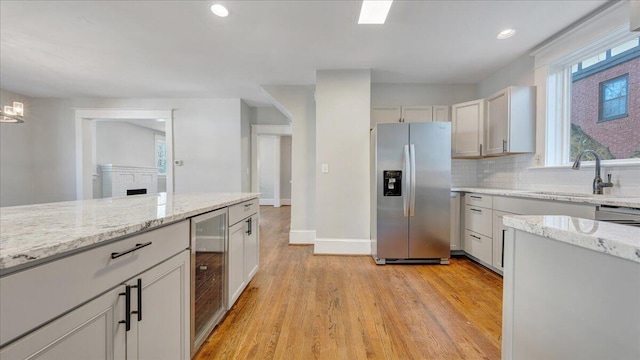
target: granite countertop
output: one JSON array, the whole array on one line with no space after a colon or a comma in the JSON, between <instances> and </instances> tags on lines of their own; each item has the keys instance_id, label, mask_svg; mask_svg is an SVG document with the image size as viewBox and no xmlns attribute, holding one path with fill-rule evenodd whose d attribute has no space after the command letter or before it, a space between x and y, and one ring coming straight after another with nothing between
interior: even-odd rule
<instances>
[{"instance_id":1,"label":"granite countertop","mask_svg":"<svg viewBox=\"0 0 640 360\"><path fill-rule=\"evenodd\" d=\"M610 195L602 195L554 192L529 190L500 189L496 188L456 187L450 191L480 193L490 195L507 196L547 200L552 200L600 205L640 208L640 196Z\"/></svg>"},{"instance_id":2,"label":"granite countertop","mask_svg":"<svg viewBox=\"0 0 640 360\"><path fill-rule=\"evenodd\" d=\"M640 228L631 226L567 216L510 216L504 216L504 224L509 227L529 233L611 255L620 258L640 263Z\"/></svg>"},{"instance_id":3,"label":"granite countertop","mask_svg":"<svg viewBox=\"0 0 640 360\"><path fill-rule=\"evenodd\" d=\"M258 197L257 193L170 194L160 193L158 194L53 203L0 208L0 271L4 272L10 268L40 263L43 259L56 256L85 247L157 227L230 205Z\"/></svg>"}]
</instances>

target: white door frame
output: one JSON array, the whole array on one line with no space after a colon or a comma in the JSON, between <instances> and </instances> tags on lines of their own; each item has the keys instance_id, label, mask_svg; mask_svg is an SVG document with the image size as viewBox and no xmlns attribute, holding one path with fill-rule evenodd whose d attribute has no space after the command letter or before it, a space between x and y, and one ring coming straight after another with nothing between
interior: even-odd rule
<instances>
[{"instance_id":1,"label":"white door frame","mask_svg":"<svg viewBox=\"0 0 640 360\"><path fill-rule=\"evenodd\" d=\"M278 139L282 136L292 136L292 129L291 125L251 125L251 164L252 168L251 175L251 192L259 192L259 177L257 165L258 157L258 144L257 139L258 135L273 135L278 137ZM274 207L281 207L280 194L280 142L277 140L274 153L275 160L274 179Z\"/></svg>"},{"instance_id":2,"label":"white door frame","mask_svg":"<svg viewBox=\"0 0 640 360\"><path fill-rule=\"evenodd\" d=\"M174 188L173 167L173 109L162 110L144 109L123 109L99 108L97 109L75 109L75 133L76 155L76 200L93 199L93 177L97 170L96 150L95 141L95 119L112 119L116 120L145 119L165 119L165 136L167 156L167 172L166 177L167 193L173 193Z\"/></svg>"}]
</instances>

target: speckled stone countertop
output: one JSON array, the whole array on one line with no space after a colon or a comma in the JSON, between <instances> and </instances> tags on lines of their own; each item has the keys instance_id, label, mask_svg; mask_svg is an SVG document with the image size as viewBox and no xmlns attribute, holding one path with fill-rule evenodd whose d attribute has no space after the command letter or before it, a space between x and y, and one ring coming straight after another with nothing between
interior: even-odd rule
<instances>
[{"instance_id":1,"label":"speckled stone countertop","mask_svg":"<svg viewBox=\"0 0 640 360\"><path fill-rule=\"evenodd\" d=\"M509 227L529 233L604 253L620 258L640 263L640 228L612 223L565 216L515 216L505 215L504 224Z\"/></svg>"},{"instance_id":2,"label":"speckled stone countertop","mask_svg":"<svg viewBox=\"0 0 640 360\"><path fill-rule=\"evenodd\" d=\"M506 196L529 198L545 200L553 200L578 203L627 207L640 208L640 196L610 195L597 195L589 194L567 193L527 190L502 189L492 188L459 187L457 188L452 188L451 191L477 193L485 194L489 195Z\"/></svg>"},{"instance_id":3,"label":"speckled stone countertop","mask_svg":"<svg viewBox=\"0 0 640 360\"><path fill-rule=\"evenodd\" d=\"M14 267L26 267L31 263L40 263L45 259L89 246L188 218L213 210L258 197L258 193L230 193L184 194L169 195L162 193L158 194L53 203L0 208L0 273Z\"/></svg>"}]
</instances>

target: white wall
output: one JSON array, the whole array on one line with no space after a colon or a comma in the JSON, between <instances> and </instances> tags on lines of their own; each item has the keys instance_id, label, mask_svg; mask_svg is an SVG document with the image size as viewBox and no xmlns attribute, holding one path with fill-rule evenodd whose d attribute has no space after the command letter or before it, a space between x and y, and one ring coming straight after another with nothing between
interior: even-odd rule
<instances>
[{"instance_id":1,"label":"white wall","mask_svg":"<svg viewBox=\"0 0 640 360\"><path fill-rule=\"evenodd\" d=\"M20 124L0 123L0 206L9 206L29 204L33 202L35 173L33 160L34 144L33 138L34 129L37 125L37 121L33 117L32 99L28 97L8 91L0 89L0 106L11 106L14 101L22 102L25 107L25 122Z\"/></svg>"},{"instance_id":2,"label":"white wall","mask_svg":"<svg viewBox=\"0 0 640 360\"><path fill-rule=\"evenodd\" d=\"M370 254L369 142L369 134L371 99L370 70L318 70L316 74L316 225L317 237L315 247L315 253ZM329 173L321 173L321 164L328 164Z\"/></svg>"},{"instance_id":3,"label":"white wall","mask_svg":"<svg viewBox=\"0 0 640 360\"><path fill-rule=\"evenodd\" d=\"M253 109L253 117L251 121L252 124L265 125L287 125L292 122L280 111L274 107L257 107Z\"/></svg>"},{"instance_id":4,"label":"white wall","mask_svg":"<svg viewBox=\"0 0 640 360\"><path fill-rule=\"evenodd\" d=\"M241 174L241 180L242 178L241 189L242 192L251 192L251 127L250 125L253 112L252 108L243 101L241 101Z\"/></svg>"},{"instance_id":5,"label":"white wall","mask_svg":"<svg viewBox=\"0 0 640 360\"><path fill-rule=\"evenodd\" d=\"M530 86L534 85L534 58L528 54L525 55L517 59L477 85L477 97L482 98L487 97L498 91L510 86Z\"/></svg>"},{"instance_id":6,"label":"white wall","mask_svg":"<svg viewBox=\"0 0 640 360\"><path fill-rule=\"evenodd\" d=\"M371 85L371 102L372 106L392 106L433 105L449 105L477 99L476 84L398 84L376 83Z\"/></svg>"},{"instance_id":7,"label":"white wall","mask_svg":"<svg viewBox=\"0 0 640 360\"><path fill-rule=\"evenodd\" d=\"M156 166L155 159L155 144L156 134L165 136L163 133L144 127L121 121L96 121L96 159L98 165L110 164L119 165L152 167Z\"/></svg>"},{"instance_id":8,"label":"white wall","mask_svg":"<svg viewBox=\"0 0 640 360\"><path fill-rule=\"evenodd\" d=\"M290 204L291 198L291 166L292 144L292 136L283 136L279 138L281 142L280 149L280 153L281 157L280 162L280 195L283 205Z\"/></svg>"},{"instance_id":9,"label":"white wall","mask_svg":"<svg viewBox=\"0 0 640 360\"><path fill-rule=\"evenodd\" d=\"M274 159L276 142L279 140L277 136L263 135L258 135L258 156L259 190L261 194L261 199L267 200L273 203L274 199L274 190L275 168L276 164Z\"/></svg>"},{"instance_id":10,"label":"white wall","mask_svg":"<svg viewBox=\"0 0 640 360\"><path fill-rule=\"evenodd\" d=\"M315 178L316 168L315 164L316 142L315 136L316 132L316 107L314 97L315 86L293 85L262 86L265 92L271 99L272 103L292 121L292 161L291 220L290 243L303 244L313 244L316 238L315 213L316 190Z\"/></svg>"}]
</instances>

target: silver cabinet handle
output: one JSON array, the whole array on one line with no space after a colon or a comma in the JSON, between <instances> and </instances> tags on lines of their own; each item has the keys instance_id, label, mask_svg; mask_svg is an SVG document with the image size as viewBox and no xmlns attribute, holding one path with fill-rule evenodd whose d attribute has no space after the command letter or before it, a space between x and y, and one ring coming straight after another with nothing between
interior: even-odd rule
<instances>
[{"instance_id":1,"label":"silver cabinet handle","mask_svg":"<svg viewBox=\"0 0 640 360\"><path fill-rule=\"evenodd\" d=\"M199 268L200 271L206 271L208 268L208 266L204 265L200 265Z\"/></svg>"}]
</instances>

